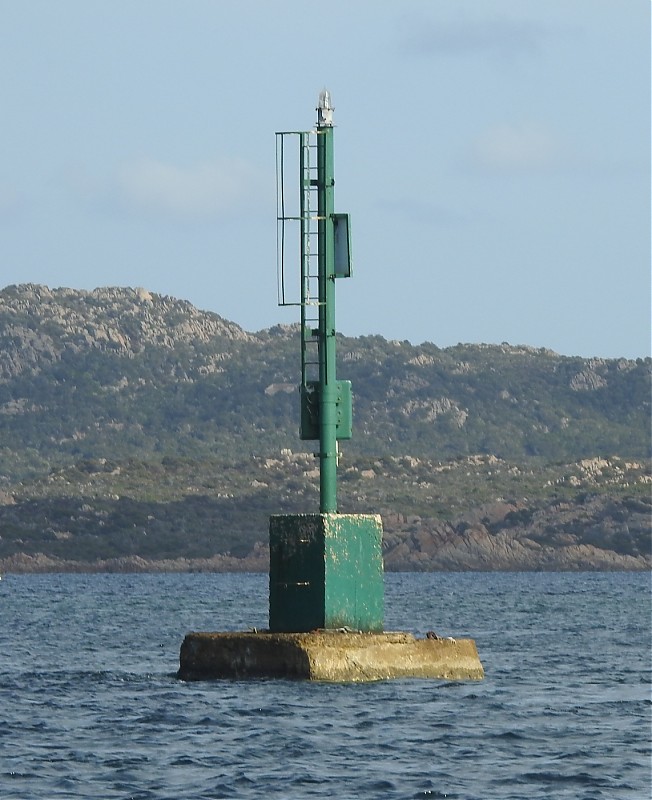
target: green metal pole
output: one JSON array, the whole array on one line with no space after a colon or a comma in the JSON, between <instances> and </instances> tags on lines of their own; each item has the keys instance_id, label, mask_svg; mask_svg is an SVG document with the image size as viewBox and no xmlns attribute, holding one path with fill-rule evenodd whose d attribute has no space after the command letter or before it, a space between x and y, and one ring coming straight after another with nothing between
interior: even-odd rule
<instances>
[{"instance_id":1,"label":"green metal pole","mask_svg":"<svg viewBox=\"0 0 652 800\"><path fill-rule=\"evenodd\" d=\"M319 324L320 441L320 512L325 513L337 513L337 397L336 374L335 307L334 222L334 173L332 111L329 93L325 91L320 94L318 112L317 145L318 242Z\"/></svg>"}]
</instances>

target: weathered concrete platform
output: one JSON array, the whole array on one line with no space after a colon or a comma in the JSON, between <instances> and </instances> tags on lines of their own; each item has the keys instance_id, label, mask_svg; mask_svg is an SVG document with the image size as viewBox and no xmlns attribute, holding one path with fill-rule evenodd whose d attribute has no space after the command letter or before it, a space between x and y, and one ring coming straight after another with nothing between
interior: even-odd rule
<instances>
[{"instance_id":1,"label":"weathered concrete platform","mask_svg":"<svg viewBox=\"0 0 652 800\"><path fill-rule=\"evenodd\" d=\"M359 682L403 678L431 678L449 680L480 680L485 676L474 641L469 639L418 639L407 633L367 633L328 631L318 631L309 633L271 633L265 632L227 633L194 632L186 635L181 647L178 678L189 681L222 678L282 678L340 682Z\"/></svg>"}]
</instances>

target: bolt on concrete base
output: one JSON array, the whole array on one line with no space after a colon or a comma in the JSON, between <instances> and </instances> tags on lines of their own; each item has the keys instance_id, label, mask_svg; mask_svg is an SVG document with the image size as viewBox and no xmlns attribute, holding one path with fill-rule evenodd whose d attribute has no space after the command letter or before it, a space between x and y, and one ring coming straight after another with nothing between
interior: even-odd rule
<instances>
[{"instance_id":1,"label":"bolt on concrete base","mask_svg":"<svg viewBox=\"0 0 652 800\"><path fill-rule=\"evenodd\" d=\"M403 678L458 680L480 680L485 676L474 641L469 639L458 640L435 638L418 639L407 633L362 633L346 631L329 630L304 633L237 632L233 633L187 633L181 648L178 678L189 681L222 678L279 678L339 682L359 682Z\"/></svg>"}]
</instances>

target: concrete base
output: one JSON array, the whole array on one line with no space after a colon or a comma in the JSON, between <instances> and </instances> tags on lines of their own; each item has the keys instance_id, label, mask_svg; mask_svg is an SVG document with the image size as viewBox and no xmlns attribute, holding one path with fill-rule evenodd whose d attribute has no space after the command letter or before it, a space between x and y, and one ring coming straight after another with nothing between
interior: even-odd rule
<instances>
[{"instance_id":1,"label":"concrete base","mask_svg":"<svg viewBox=\"0 0 652 800\"><path fill-rule=\"evenodd\" d=\"M221 678L283 678L343 682L358 682L402 678L432 678L450 680L481 680L485 675L473 640L417 639L409 633L367 633L328 631L317 631L308 633L187 633L181 648L178 678L185 680L199 680Z\"/></svg>"}]
</instances>

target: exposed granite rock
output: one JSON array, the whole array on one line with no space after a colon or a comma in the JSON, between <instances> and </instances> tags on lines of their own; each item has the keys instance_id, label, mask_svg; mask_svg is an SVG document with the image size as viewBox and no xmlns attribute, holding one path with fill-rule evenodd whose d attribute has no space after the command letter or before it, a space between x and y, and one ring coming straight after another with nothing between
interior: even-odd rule
<instances>
[{"instance_id":1,"label":"exposed granite rock","mask_svg":"<svg viewBox=\"0 0 652 800\"><path fill-rule=\"evenodd\" d=\"M446 397L442 397L437 399L419 400L413 399L406 402L400 409L402 414L407 417L415 416L428 422L432 422L442 415L449 414L457 426L461 428L465 423L468 416L467 410L459 408L453 401ZM415 388L412 384L402 388Z\"/></svg>"},{"instance_id":2,"label":"exposed granite rock","mask_svg":"<svg viewBox=\"0 0 652 800\"><path fill-rule=\"evenodd\" d=\"M215 338L224 338L231 341L249 341L256 337L216 314L198 310L189 302L148 292L144 289L108 287L87 291L64 288L52 289L34 283L6 287L0 294L0 314L14 321L5 325L0 342L3 352L0 362L0 383L26 371L36 373L44 363L59 361L65 351L78 353L86 349L107 350L129 356L140 352L149 345L171 348L181 343L204 343Z\"/></svg>"},{"instance_id":3,"label":"exposed granite rock","mask_svg":"<svg viewBox=\"0 0 652 800\"><path fill-rule=\"evenodd\" d=\"M482 507L451 523L429 518L403 518L392 516L385 518L384 556L386 568L393 571L482 570L526 571L531 570L567 571L580 570L648 570L652 568L652 502L644 499L618 500L595 496L580 503L562 503L544 508L532 509L523 504L497 503Z\"/></svg>"}]
</instances>

